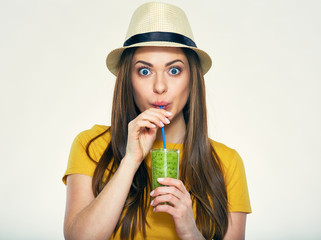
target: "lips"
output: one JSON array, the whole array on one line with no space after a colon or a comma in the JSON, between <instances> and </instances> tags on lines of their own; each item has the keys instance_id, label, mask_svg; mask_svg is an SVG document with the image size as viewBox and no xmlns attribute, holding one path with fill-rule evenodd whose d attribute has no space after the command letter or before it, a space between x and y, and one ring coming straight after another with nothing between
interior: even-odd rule
<instances>
[{"instance_id":1,"label":"lips","mask_svg":"<svg viewBox=\"0 0 321 240\"><path fill-rule=\"evenodd\" d=\"M164 110L165 108L165 110L169 108L170 104L170 103L163 101L160 101L152 103L152 106L155 108L160 108L162 105Z\"/></svg>"}]
</instances>

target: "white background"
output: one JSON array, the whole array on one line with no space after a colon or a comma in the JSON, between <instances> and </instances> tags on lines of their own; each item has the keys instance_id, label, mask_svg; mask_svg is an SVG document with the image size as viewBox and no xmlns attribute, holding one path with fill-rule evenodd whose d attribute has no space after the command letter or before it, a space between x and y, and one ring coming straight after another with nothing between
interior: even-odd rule
<instances>
[{"instance_id":1,"label":"white background","mask_svg":"<svg viewBox=\"0 0 321 240\"><path fill-rule=\"evenodd\" d=\"M321 185L321 152L321 98L319 93L321 89L321 52L320 1L304 0L237 0L181 1L168 1L180 6L187 14L192 27L197 45L212 56L214 66L206 76L210 133L211 137L237 150L243 158L246 169L253 213L248 216L247 227L247 239L321 239L321 233ZM0 239L63 239L62 231L65 203L65 187L61 180L65 170L71 144L76 134L97 124L109 125L114 78L105 67L105 58L108 52L122 45L132 12L144 1L134 0L103 1L65 0L0 0L0 81L0 122L1 169L0 194Z\"/></svg>"}]
</instances>

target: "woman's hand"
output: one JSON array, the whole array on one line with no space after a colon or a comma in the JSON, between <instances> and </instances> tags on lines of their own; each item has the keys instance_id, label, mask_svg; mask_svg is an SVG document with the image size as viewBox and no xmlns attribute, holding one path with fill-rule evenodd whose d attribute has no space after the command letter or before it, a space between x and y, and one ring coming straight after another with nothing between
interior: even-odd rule
<instances>
[{"instance_id":1,"label":"woman's hand","mask_svg":"<svg viewBox=\"0 0 321 240\"><path fill-rule=\"evenodd\" d=\"M171 113L166 111L166 110L154 108L151 108L144 111L128 124L128 136L126 152L126 157L140 163L147 155L152 147L156 137L157 130L165 125L170 123L168 117L172 115Z\"/></svg>"},{"instance_id":2,"label":"woman's hand","mask_svg":"<svg viewBox=\"0 0 321 240\"><path fill-rule=\"evenodd\" d=\"M191 197L189 193L186 189L182 181L176 179L170 178L161 178L157 180L164 186L156 188L155 190L151 192L151 196L155 198L151 203L152 206L154 206L154 212L166 212L171 215L174 221L177 235L182 239L204 239L203 237L197 228L193 214L192 203ZM165 204L167 205L159 204L165 202L169 204Z\"/></svg>"}]
</instances>

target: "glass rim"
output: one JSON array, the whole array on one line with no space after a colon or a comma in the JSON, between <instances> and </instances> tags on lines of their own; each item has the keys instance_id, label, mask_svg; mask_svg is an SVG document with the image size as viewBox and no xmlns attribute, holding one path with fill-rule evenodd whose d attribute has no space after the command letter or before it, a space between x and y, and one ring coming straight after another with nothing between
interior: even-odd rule
<instances>
[{"instance_id":1,"label":"glass rim","mask_svg":"<svg viewBox=\"0 0 321 240\"><path fill-rule=\"evenodd\" d=\"M162 148L159 148L155 149L151 149L150 152L159 151L166 152L164 151L173 152L178 152L179 154L180 150L179 149L167 148L166 149Z\"/></svg>"}]
</instances>

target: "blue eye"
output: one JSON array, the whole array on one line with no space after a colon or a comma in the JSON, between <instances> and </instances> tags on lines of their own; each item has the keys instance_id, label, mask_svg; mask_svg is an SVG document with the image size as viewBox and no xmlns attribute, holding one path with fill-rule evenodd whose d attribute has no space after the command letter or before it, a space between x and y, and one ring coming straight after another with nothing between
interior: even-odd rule
<instances>
[{"instance_id":1,"label":"blue eye","mask_svg":"<svg viewBox=\"0 0 321 240\"><path fill-rule=\"evenodd\" d=\"M148 68L142 68L140 69L139 70L139 74L145 76L149 75L151 72Z\"/></svg>"},{"instance_id":2,"label":"blue eye","mask_svg":"<svg viewBox=\"0 0 321 240\"><path fill-rule=\"evenodd\" d=\"M169 71L171 75L176 75L180 73L182 71L180 69L176 67L172 67Z\"/></svg>"}]
</instances>

